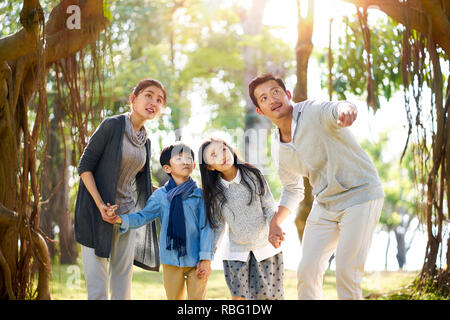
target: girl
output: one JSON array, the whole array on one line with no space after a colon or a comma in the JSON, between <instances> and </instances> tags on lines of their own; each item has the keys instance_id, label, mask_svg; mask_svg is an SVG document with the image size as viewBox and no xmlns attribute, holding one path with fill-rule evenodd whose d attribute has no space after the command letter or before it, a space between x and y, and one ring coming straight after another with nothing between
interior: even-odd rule
<instances>
[{"instance_id":1,"label":"girl","mask_svg":"<svg viewBox=\"0 0 450 320\"><path fill-rule=\"evenodd\" d=\"M216 228L215 237L215 248L225 232L225 222L228 226L228 234L223 260L225 278L233 300L254 299L284 299L283 281L284 273L282 252L280 248L276 249L268 242L269 224L275 212L275 202L266 181L260 171L253 166L239 159L236 153L228 144L221 140L210 139L202 144L199 151L199 157L202 185L206 208L206 216L212 227Z\"/></svg>"},{"instance_id":2,"label":"girl","mask_svg":"<svg viewBox=\"0 0 450 320\"><path fill-rule=\"evenodd\" d=\"M74 226L76 241L82 245L83 268L87 287L88 299L107 299L108 283L112 299L130 299L132 274L133 257L136 264L150 270L159 270L159 254L155 222L141 231L146 233L142 238L147 241L135 241L136 235L135 229L120 235L118 227L103 221L114 218L109 216L110 210L116 210L117 215L136 211L135 206L143 207L152 192L150 165L150 144L144 123L157 117L166 105L166 90L158 80L144 79L139 82L130 95L131 112L111 117L104 120L91 137L80 159L78 170L81 177L76 201ZM137 198L134 197L134 182L137 189Z\"/></svg>"}]
</instances>

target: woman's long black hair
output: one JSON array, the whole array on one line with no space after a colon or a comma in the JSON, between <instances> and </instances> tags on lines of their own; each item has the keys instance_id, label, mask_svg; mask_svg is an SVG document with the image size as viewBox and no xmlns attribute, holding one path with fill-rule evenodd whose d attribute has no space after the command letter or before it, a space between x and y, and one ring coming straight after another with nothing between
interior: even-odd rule
<instances>
[{"instance_id":1,"label":"woman's long black hair","mask_svg":"<svg viewBox=\"0 0 450 320\"><path fill-rule=\"evenodd\" d=\"M242 178L241 182L249 189L251 196L248 206L253 200L254 194L253 190L260 196L262 196L266 193L265 180L259 169L248 163L240 159L235 150L228 145L225 141L217 139L210 139L202 143L199 150L199 164L201 176L203 194L205 205L206 216L211 226L215 229L217 220L216 214L217 208L221 208L227 201L225 193L225 188L221 182L220 184L220 172L216 170L208 170L208 164L205 160L204 156L204 152L211 143L217 142L221 143L231 151L234 159L233 164L235 166L240 170ZM253 188L250 186L249 181L253 182ZM258 189L256 183L258 183L259 187Z\"/></svg>"}]
</instances>

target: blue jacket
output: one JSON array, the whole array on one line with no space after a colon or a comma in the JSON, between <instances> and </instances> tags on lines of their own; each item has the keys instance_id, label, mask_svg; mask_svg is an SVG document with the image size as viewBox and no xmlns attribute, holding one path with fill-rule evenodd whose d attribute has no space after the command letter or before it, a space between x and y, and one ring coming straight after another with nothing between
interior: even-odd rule
<instances>
[{"instance_id":1,"label":"blue jacket","mask_svg":"<svg viewBox=\"0 0 450 320\"><path fill-rule=\"evenodd\" d=\"M123 233L132 228L138 228L154 220L159 217L161 221L160 242L160 263L182 267L193 267L201 260L213 260L214 252L214 231L210 226L206 218L204 201L201 188L196 188L183 203L183 207L185 216L186 234L186 247L187 255L178 258L177 251L166 249L167 243L166 239L170 208L170 203L167 199L167 191L164 186L155 191L148 200L144 209L135 213L122 215L122 223L120 227L120 232Z\"/></svg>"}]
</instances>

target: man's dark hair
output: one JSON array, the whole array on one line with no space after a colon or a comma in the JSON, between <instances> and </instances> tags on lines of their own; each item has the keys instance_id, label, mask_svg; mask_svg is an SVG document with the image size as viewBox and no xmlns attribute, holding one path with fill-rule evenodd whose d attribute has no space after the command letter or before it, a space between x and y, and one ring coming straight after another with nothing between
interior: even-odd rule
<instances>
[{"instance_id":1,"label":"man's dark hair","mask_svg":"<svg viewBox=\"0 0 450 320\"><path fill-rule=\"evenodd\" d=\"M259 108L259 106L256 98L254 94L254 92L257 86L266 82L272 80L276 81L282 89L286 92L286 88L284 83L283 80L270 73L266 73L256 77L249 84L249 95L251 99L255 106Z\"/></svg>"},{"instance_id":2,"label":"man's dark hair","mask_svg":"<svg viewBox=\"0 0 450 320\"><path fill-rule=\"evenodd\" d=\"M170 159L182 153L188 153L190 152L193 159L195 159L194 151L187 145L183 143L179 142L168 146L163 149L160 155L160 162L161 166L168 165L170 166Z\"/></svg>"}]
</instances>

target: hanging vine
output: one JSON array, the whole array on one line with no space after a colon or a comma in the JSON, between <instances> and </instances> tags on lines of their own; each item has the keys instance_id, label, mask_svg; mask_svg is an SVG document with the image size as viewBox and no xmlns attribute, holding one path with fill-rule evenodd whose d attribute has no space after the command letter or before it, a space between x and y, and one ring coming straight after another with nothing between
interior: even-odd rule
<instances>
[{"instance_id":1,"label":"hanging vine","mask_svg":"<svg viewBox=\"0 0 450 320\"><path fill-rule=\"evenodd\" d=\"M409 147L413 153L415 184L421 195L419 211L426 226L428 238L424 264L418 282L417 288L420 293L428 287L430 283L445 296L450 296L450 240L446 226L450 220L450 176L449 172L450 162L449 119L450 79L447 80L447 90L444 98L443 76L441 70L441 57L448 62L450 47L448 32L450 25L450 8L438 1L418 0L387 1L377 0L345 0L356 5L367 56L366 63L368 78L367 89L369 107L376 103L371 75L373 66L370 57L370 33L367 21L367 8L371 5L375 5L387 14L403 24L403 38L401 60L401 70L404 94L404 102L408 125L408 133L401 159ZM430 101L424 101L424 92L430 92ZM442 252L445 248L444 238L447 237L445 259ZM442 261L437 266L439 255Z\"/></svg>"},{"instance_id":2,"label":"hanging vine","mask_svg":"<svg viewBox=\"0 0 450 320\"><path fill-rule=\"evenodd\" d=\"M408 142L412 138L411 148L414 156L414 169L417 188L421 191L422 204L420 212L425 223L428 239L424 264L418 283L418 290L425 289L430 279L437 279L440 289L446 295L450 294L449 268L442 264L444 259L441 259L441 267L437 266L437 261L440 253L442 257L444 231L443 227L445 222L444 211L444 206L448 204L448 182L450 178L448 172L448 133L450 129L449 122L448 93L444 107L443 86L443 76L441 70L439 51L431 36L431 22L428 34L424 35L410 28L408 12L405 12L405 27L403 32L402 71L405 107L408 121L408 139L404 149L408 148ZM430 88L431 95L429 103L423 98L424 85ZM413 98L413 105L410 103ZM447 197L447 203L444 202Z\"/></svg>"},{"instance_id":3,"label":"hanging vine","mask_svg":"<svg viewBox=\"0 0 450 320\"><path fill-rule=\"evenodd\" d=\"M41 176L46 159L49 115L47 100L47 77L52 64L66 59L97 40L100 33L110 23L105 18L103 12L103 0L80 0L76 2L83 14L80 29L73 30L66 27L66 9L71 1L62 1L54 7L46 22L39 0L24 0L20 18L23 29L8 37L0 38L0 141L3 148L0 158L0 299L50 299L49 283L51 266L48 249L43 234L39 229L40 205L49 199L41 199L40 189ZM84 105L85 97L91 99L89 103L95 110L103 104L97 102L98 94L90 94L91 90L102 74L97 62L103 53L91 51L89 73L82 77L89 84L84 87L84 97L79 98L80 106ZM90 119L88 112L83 124L86 128ZM67 87L65 82L61 87Z\"/></svg>"}]
</instances>

